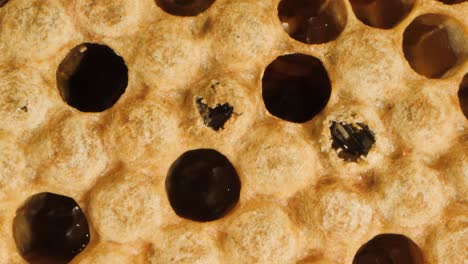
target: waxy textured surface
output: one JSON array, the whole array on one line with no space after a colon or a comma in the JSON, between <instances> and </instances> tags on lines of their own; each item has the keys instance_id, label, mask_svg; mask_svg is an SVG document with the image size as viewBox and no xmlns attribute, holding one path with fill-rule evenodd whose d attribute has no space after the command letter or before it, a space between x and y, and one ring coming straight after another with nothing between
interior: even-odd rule
<instances>
[{"instance_id":1,"label":"waxy textured surface","mask_svg":"<svg viewBox=\"0 0 468 264\"><path fill-rule=\"evenodd\" d=\"M221 0L210 1L102 0L10 0L0 7L0 252L0 264L25 263L16 246L12 227L17 212L28 198L42 192L60 193L74 199L86 214L91 234L88 246L71 260L71 264L96 263L187 263L332 264L351 263L360 247L379 234L396 233L410 238L421 249L426 264L463 263L466 259L466 207L460 206L467 200L468 172L468 121L463 112L465 93L459 92L463 77L468 73L467 52L468 2L449 5L437 0L354 0L300 1L323 4L311 10L298 6L299 1ZM238 175L241 185L237 203L216 221L198 222L179 216L171 205L165 183L171 165L184 153L197 149L213 149L227 157ZM83 112L64 102L57 84L57 69L70 52L85 42L107 46L124 61L128 71L128 82L124 92L112 106L103 111ZM343 159L333 147L332 121L367 125L376 142L355 162ZM405 57L404 37L410 24L424 14L436 14L452 19L431 21L429 34L408 35L412 57ZM227 103L235 109L217 131L208 125L196 102L198 96L209 109L221 105L221 122L229 115ZM273 61L294 54L313 59L315 63L291 67L290 60L271 71ZM329 83L330 91L317 97L317 85L306 85L305 94L298 89L310 76L320 77L316 83ZM182 17L160 7L162 2L182 6ZM415 58L424 58L431 64L415 62L432 77L414 71L411 61ZM287 107L268 108L269 95L275 96L277 105ZM437 56L443 54L454 55L440 61ZM206 192L224 197L214 188ZM404 1L409 10L399 8ZM284 11L281 6L293 7Z\"/></svg>"}]
</instances>

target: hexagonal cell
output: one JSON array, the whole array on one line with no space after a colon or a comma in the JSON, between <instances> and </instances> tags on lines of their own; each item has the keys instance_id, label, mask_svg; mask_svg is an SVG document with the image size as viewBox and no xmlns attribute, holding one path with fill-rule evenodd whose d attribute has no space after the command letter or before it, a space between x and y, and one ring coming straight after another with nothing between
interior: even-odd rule
<instances>
[{"instance_id":1,"label":"hexagonal cell","mask_svg":"<svg viewBox=\"0 0 468 264\"><path fill-rule=\"evenodd\" d=\"M447 16L439 14L424 14L414 19L405 30L403 36L403 51L406 59L414 71L429 78L441 78L445 77L447 73L460 63L467 56L468 52L466 44L468 40L461 25L453 19Z\"/></svg>"},{"instance_id":2,"label":"hexagonal cell","mask_svg":"<svg viewBox=\"0 0 468 264\"><path fill-rule=\"evenodd\" d=\"M203 12L207 9L213 4L215 0L155 0L157 5L166 12L173 15L180 16L195 16Z\"/></svg>"},{"instance_id":3,"label":"hexagonal cell","mask_svg":"<svg viewBox=\"0 0 468 264\"><path fill-rule=\"evenodd\" d=\"M468 258L467 242L468 228L466 214L468 211L468 200L461 200L446 207L445 217L435 225L425 241L425 256L427 263L449 264L458 263L465 263Z\"/></svg>"},{"instance_id":4,"label":"hexagonal cell","mask_svg":"<svg viewBox=\"0 0 468 264\"><path fill-rule=\"evenodd\" d=\"M113 109L110 115L112 116L111 121L106 128L106 136L104 136L113 147L113 151L124 161L130 163L136 162L140 164L152 164L163 163L165 167L169 167L170 162L175 158L170 154L179 149L183 130L179 125L179 116L182 111L177 111L174 105L165 102L156 98L145 97L145 100L136 100ZM165 155L158 155L164 151ZM174 154L176 157L179 153Z\"/></svg>"},{"instance_id":5,"label":"hexagonal cell","mask_svg":"<svg viewBox=\"0 0 468 264\"><path fill-rule=\"evenodd\" d=\"M331 84L326 70L321 61L314 57L302 54L288 54L277 58L265 69L262 81L262 94L264 103L267 110L273 115L277 117L291 122L302 123L309 121L322 111L327 104L331 94Z\"/></svg>"},{"instance_id":6,"label":"hexagonal cell","mask_svg":"<svg viewBox=\"0 0 468 264\"><path fill-rule=\"evenodd\" d=\"M465 117L466 118L468 119L468 72L464 77L461 83L459 88L458 95L460 106Z\"/></svg>"},{"instance_id":7,"label":"hexagonal cell","mask_svg":"<svg viewBox=\"0 0 468 264\"><path fill-rule=\"evenodd\" d=\"M75 19L79 25L79 27L91 33L91 32L106 36L107 37L116 37L124 35L129 35L140 29L139 23L143 15L145 6L143 1L113 0L102 0L98 1L92 0L69 0L74 3L69 9Z\"/></svg>"},{"instance_id":8,"label":"hexagonal cell","mask_svg":"<svg viewBox=\"0 0 468 264\"><path fill-rule=\"evenodd\" d=\"M153 242L152 250L150 250L148 258L149 263L154 264L180 264L225 263L222 252L218 247L216 238L207 235L210 231L206 229L200 228L202 226L190 225L184 222L183 226L169 226L162 231L162 237L154 241Z\"/></svg>"},{"instance_id":9,"label":"hexagonal cell","mask_svg":"<svg viewBox=\"0 0 468 264\"><path fill-rule=\"evenodd\" d=\"M385 263L423 264L423 257L420 249L416 243L406 236L399 234L381 234L376 236L360 247L353 259L353 264L368 264L379 263L383 264Z\"/></svg>"},{"instance_id":10,"label":"hexagonal cell","mask_svg":"<svg viewBox=\"0 0 468 264\"><path fill-rule=\"evenodd\" d=\"M35 170L36 178L40 186L46 186L69 193L83 194L84 191L89 189L108 167L109 161L109 156L102 141L98 126L94 123L90 121L88 117L77 115L64 115L51 122L36 132L34 136L29 140L25 149L26 158L28 162L28 166Z\"/></svg>"},{"instance_id":11,"label":"hexagonal cell","mask_svg":"<svg viewBox=\"0 0 468 264\"><path fill-rule=\"evenodd\" d=\"M22 207L18 210L13 223L13 232L16 245L21 254L29 263L34 264L52 263L56 264L63 263L67 263L83 250L87 245L90 239L90 233L87 220L79 205L72 198L52 193L39 193L29 198Z\"/></svg>"},{"instance_id":12,"label":"hexagonal cell","mask_svg":"<svg viewBox=\"0 0 468 264\"><path fill-rule=\"evenodd\" d=\"M55 60L55 56L60 50L77 36L76 29L73 24L73 19L64 10L63 2L59 1L25 0L4 1L0 0L4 5L2 15L2 29L0 32L0 44L2 51L2 60L21 61L23 65L31 65L33 61L43 61Z\"/></svg>"},{"instance_id":13,"label":"hexagonal cell","mask_svg":"<svg viewBox=\"0 0 468 264\"><path fill-rule=\"evenodd\" d=\"M184 218L202 222L215 220L221 218L231 210L237 203L239 198L241 185L237 172L229 160L223 155L216 150L208 149L196 149L184 153L174 162L169 170L166 180L166 189L169 201L176 214Z\"/></svg>"},{"instance_id":14,"label":"hexagonal cell","mask_svg":"<svg viewBox=\"0 0 468 264\"><path fill-rule=\"evenodd\" d=\"M159 97L161 92L165 93L172 93L175 91L187 86L191 82L200 78L200 70L206 62L205 55L206 44L205 41L197 41L197 36L194 35L194 28L184 23L179 22L184 18L176 17L167 17L157 23L150 23L139 29L145 34L138 34L138 47L135 51L132 66L142 79L148 87L152 87L149 91L157 91ZM177 34L172 34L167 32L177 32Z\"/></svg>"},{"instance_id":15,"label":"hexagonal cell","mask_svg":"<svg viewBox=\"0 0 468 264\"><path fill-rule=\"evenodd\" d=\"M317 188L310 187L306 188L292 199L288 207L292 209L297 220L304 229L308 241L314 241L324 246L332 246L332 251L341 251L349 243L355 243L365 236L375 224L375 213L374 204L372 200L365 196L357 193L353 190L342 186L334 182L320 182Z\"/></svg>"},{"instance_id":16,"label":"hexagonal cell","mask_svg":"<svg viewBox=\"0 0 468 264\"><path fill-rule=\"evenodd\" d=\"M447 91L443 85L439 87L434 87L434 82L416 82L413 84L407 83L415 91L399 98L395 102L390 113L389 125L393 128L394 133L399 136L398 143L401 147L406 148L413 153L425 153L425 155L436 155L436 153L445 152L451 146L447 143L453 141L458 134L458 123L452 121L458 119L460 114L457 110L456 105L456 95L451 96L447 96Z\"/></svg>"},{"instance_id":17,"label":"hexagonal cell","mask_svg":"<svg viewBox=\"0 0 468 264\"><path fill-rule=\"evenodd\" d=\"M94 43L83 43L72 49L62 61L57 69L56 78L58 88L64 101L71 106L83 112L101 112L113 106L124 92L128 83L128 70L126 65L124 59L117 54L108 46Z\"/></svg>"},{"instance_id":18,"label":"hexagonal cell","mask_svg":"<svg viewBox=\"0 0 468 264\"><path fill-rule=\"evenodd\" d=\"M25 130L33 130L37 128L46 121L48 112L55 102L48 91L48 84L43 75L35 66L29 65L15 65L11 63L7 63L7 65L0 66L0 124L1 130L11 131L17 134Z\"/></svg>"},{"instance_id":19,"label":"hexagonal cell","mask_svg":"<svg viewBox=\"0 0 468 264\"><path fill-rule=\"evenodd\" d=\"M264 60L271 58L272 54L276 54L277 49L282 45L284 34L279 22L272 13L275 8L275 1L225 1L217 6L215 14L212 19L205 20L206 31L205 34L209 34L210 45L207 52L215 63L229 71L235 71L239 73L253 72L257 71L260 63ZM236 80L240 81L242 74L237 74ZM190 44L190 54L194 53L193 49Z\"/></svg>"},{"instance_id":20,"label":"hexagonal cell","mask_svg":"<svg viewBox=\"0 0 468 264\"><path fill-rule=\"evenodd\" d=\"M251 127L249 134L236 145L236 150L239 154L237 162L239 172L243 180L243 192L242 194L244 199L260 195L284 199L288 198L295 194L296 192L313 183L320 174L321 165L316 150L311 146L310 142L302 137L297 131L291 130L289 126L281 127L275 122L260 123L256 122L255 127Z\"/></svg>"},{"instance_id":21,"label":"hexagonal cell","mask_svg":"<svg viewBox=\"0 0 468 264\"><path fill-rule=\"evenodd\" d=\"M298 250L300 243L295 225L284 210L273 202L267 204L259 205L244 210L231 219L223 229L223 238L220 244L226 253L225 258L223 263L244 263L267 264L274 264L295 263L294 260L298 254Z\"/></svg>"},{"instance_id":22,"label":"hexagonal cell","mask_svg":"<svg viewBox=\"0 0 468 264\"><path fill-rule=\"evenodd\" d=\"M399 161L391 165L386 171L376 178L376 182L375 189L377 210L385 222L395 229L407 228L415 230L422 230L438 219L446 205L446 201L452 198L453 194L441 180L441 173L424 165L422 161L411 159L405 160L400 158ZM383 175L391 175L391 177L386 177Z\"/></svg>"},{"instance_id":23,"label":"hexagonal cell","mask_svg":"<svg viewBox=\"0 0 468 264\"><path fill-rule=\"evenodd\" d=\"M92 190L89 197L89 218L101 240L111 241L123 244L128 244L133 241L141 240L145 240L152 236L162 222L164 211L161 205L161 198L156 186L156 182L149 175L130 170L119 170L113 172L99 183L99 187Z\"/></svg>"},{"instance_id":24,"label":"hexagonal cell","mask_svg":"<svg viewBox=\"0 0 468 264\"><path fill-rule=\"evenodd\" d=\"M389 29L394 27L398 24L410 13L413 8L414 4L414 0L350 0L351 5L354 12L356 16L360 21L369 26L377 28L385 29Z\"/></svg>"},{"instance_id":25,"label":"hexagonal cell","mask_svg":"<svg viewBox=\"0 0 468 264\"><path fill-rule=\"evenodd\" d=\"M292 38L304 43L311 44L318 44L328 42L336 39L344 29L347 21L347 13L344 1L340 0L331 1L327 0L305 0L281 0L278 6L278 16L284 28Z\"/></svg>"}]
</instances>

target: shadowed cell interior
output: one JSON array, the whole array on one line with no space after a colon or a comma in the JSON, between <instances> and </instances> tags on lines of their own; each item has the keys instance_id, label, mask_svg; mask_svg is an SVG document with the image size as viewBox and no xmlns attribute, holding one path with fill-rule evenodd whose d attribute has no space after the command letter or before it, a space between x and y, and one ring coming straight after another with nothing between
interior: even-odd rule
<instances>
[{"instance_id":1,"label":"shadowed cell interior","mask_svg":"<svg viewBox=\"0 0 468 264\"><path fill-rule=\"evenodd\" d=\"M381 234L376 236L360 247L353 260L353 264L423 264L423 257L420 249L417 244L404 235L398 234Z\"/></svg>"},{"instance_id":2,"label":"shadowed cell interior","mask_svg":"<svg viewBox=\"0 0 468 264\"><path fill-rule=\"evenodd\" d=\"M196 16L201 13L210 7L216 0L155 0L157 5L166 12L173 15L180 16Z\"/></svg>"},{"instance_id":3,"label":"shadowed cell interior","mask_svg":"<svg viewBox=\"0 0 468 264\"><path fill-rule=\"evenodd\" d=\"M466 118L468 119L468 73L466 74L465 74L459 87L458 96L460 104L460 106L465 117Z\"/></svg>"},{"instance_id":4,"label":"shadowed cell interior","mask_svg":"<svg viewBox=\"0 0 468 264\"><path fill-rule=\"evenodd\" d=\"M72 198L52 193L40 193L29 198L17 212L13 225L13 232L17 248L23 257L31 264L54 263L54 264L67 263L72 259L86 247L90 239L90 233L87 220L79 205Z\"/></svg>"},{"instance_id":5,"label":"shadowed cell interior","mask_svg":"<svg viewBox=\"0 0 468 264\"><path fill-rule=\"evenodd\" d=\"M403 49L405 57L414 71L429 78L441 78L458 63L460 54L454 47L453 38L449 35L454 33L454 29L458 27L453 22L450 30L446 23L452 19L443 15L435 14L426 14L420 16L413 20L405 30L403 36ZM463 35L463 30L459 29L460 34Z\"/></svg>"},{"instance_id":6,"label":"shadowed cell interior","mask_svg":"<svg viewBox=\"0 0 468 264\"><path fill-rule=\"evenodd\" d=\"M184 218L202 222L215 220L221 218L226 214L237 204L240 194L241 182L235 169L229 160L223 155L217 151L212 149L198 149L188 151L181 155L171 166L165 181L167 194L171 205L176 214Z\"/></svg>"},{"instance_id":7,"label":"shadowed cell interior","mask_svg":"<svg viewBox=\"0 0 468 264\"><path fill-rule=\"evenodd\" d=\"M63 99L71 106L83 112L101 112L113 106L125 91L128 84L128 70L123 58L118 55L109 47L105 45L90 43L85 43L79 45L72 49L59 65L56 76L58 88Z\"/></svg>"},{"instance_id":8,"label":"shadowed cell interior","mask_svg":"<svg viewBox=\"0 0 468 264\"><path fill-rule=\"evenodd\" d=\"M322 111L327 104L331 94L331 84L326 70L320 60L314 57L302 54L288 54L277 58L265 69L262 81L262 96L266 108L272 115L291 122L299 123L303 123L310 120Z\"/></svg>"},{"instance_id":9,"label":"shadowed cell interior","mask_svg":"<svg viewBox=\"0 0 468 264\"><path fill-rule=\"evenodd\" d=\"M463 3L467 1L468 0L437 0L439 1L445 3L443 4L448 4L450 5Z\"/></svg>"},{"instance_id":10,"label":"shadowed cell interior","mask_svg":"<svg viewBox=\"0 0 468 264\"><path fill-rule=\"evenodd\" d=\"M414 6L414 0L350 0L351 5L354 12L356 16L360 21L369 26L377 28L385 29L389 29L394 27L406 18L413 8Z\"/></svg>"},{"instance_id":11,"label":"shadowed cell interior","mask_svg":"<svg viewBox=\"0 0 468 264\"><path fill-rule=\"evenodd\" d=\"M318 44L328 42L336 39L344 29L347 21L347 13L346 6L342 0L330 1L326 0L281 0L278 6L278 14L279 18L282 23L284 28L292 38L304 43L311 44Z\"/></svg>"}]
</instances>

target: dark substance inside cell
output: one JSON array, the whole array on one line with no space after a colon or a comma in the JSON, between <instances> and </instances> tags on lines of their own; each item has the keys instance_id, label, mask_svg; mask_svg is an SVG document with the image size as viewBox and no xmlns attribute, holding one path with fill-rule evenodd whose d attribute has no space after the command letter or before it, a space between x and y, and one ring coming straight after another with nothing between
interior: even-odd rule
<instances>
[{"instance_id":1,"label":"dark substance inside cell","mask_svg":"<svg viewBox=\"0 0 468 264\"><path fill-rule=\"evenodd\" d=\"M236 204L239 198L241 183L235 168L225 156L215 150L209 149L198 149L186 152L179 157L172 165L169 170L165 183L169 201L176 214L184 218L202 222L215 220L221 218L231 210Z\"/></svg>"},{"instance_id":2,"label":"dark substance inside cell","mask_svg":"<svg viewBox=\"0 0 468 264\"><path fill-rule=\"evenodd\" d=\"M213 108L210 107L203 102L203 98L197 96L196 101L196 105L205 125L211 128L216 131L219 131L220 129L224 129L224 125L231 117L234 111L234 107L226 103L222 104L218 104Z\"/></svg>"},{"instance_id":3,"label":"dark substance inside cell","mask_svg":"<svg viewBox=\"0 0 468 264\"><path fill-rule=\"evenodd\" d=\"M0 7L2 7L10 1L8 0L0 0Z\"/></svg>"},{"instance_id":4,"label":"dark substance inside cell","mask_svg":"<svg viewBox=\"0 0 468 264\"><path fill-rule=\"evenodd\" d=\"M332 121L332 125L330 126L330 130L332 137L332 146L335 150L339 150L338 155L341 158L347 161L351 161L356 162L363 156L367 156L369 151L375 142L375 138L374 135L367 125L360 123L351 124L347 124L343 122Z\"/></svg>"},{"instance_id":5,"label":"dark substance inside cell","mask_svg":"<svg viewBox=\"0 0 468 264\"><path fill-rule=\"evenodd\" d=\"M418 246L410 239L405 236L397 234L382 234L375 237L360 247L353 260L353 264L423 264L423 259L422 254Z\"/></svg>"},{"instance_id":6,"label":"dark substance inside cell","mask_svg":"<svg viewBox=\"0 0 468 264\"><path fill-rule=\"evenodd\" d=\"M439 1L444 3L445 4L453 5L454 4L458 4L466 2L466 0L439 0Z\"/></svg>"},{"instance_id":7,"label":"dark substance inside cell","mask_svg":"<svg viewBox=\"0 0 468 264\"><path fill-rule=\"evenodd\" d=\"M195 16L203 12L207 9L213 4L215 0L155 0L157 5L166 12L173 15L180 16Z\"/></svg>"},{"instance_id":8,"label":"dark substance inside cell","mask_svg":"<svg viewBox=\"0 0 468 264\"><path fill-rule=\"evenodd\" d=\"M334 40L338 37L345 27L347 16L346 6L342 0L331 1L325 0L281 0L278 6L278 15L289 35L293 38L304 43L311 44L319 44Z\"/></svg>"},{"instance_id":9,"label":"dark substance inside cell","mask_svg":"<svg viewBox=\"0 0 468 264\"><path fill-rule=\"evenodd\" d=\"M460 106L465 117L466 118L468 119L468 74L465 74L465 75L459 87L458 96L460 104Z\"/></svg>"},{"instance_id":10,"label":"dark substance inside cell","mask_svg":"<svg viewBox=\"0 0 468 264\"><path fill-rule=\"evenodd\" d=\"M407 17L413 8L415 0L349 0L355 15L360 21L369 26L384 29L389 29L394 27Z\"/></svg>"},{"instance_id":11,"label":"dark substance inside cell","mask_svg":"<svg viewBox=\"0 0 468 264\"><path fill-rule=\"evenodd\" d=\"M403 50L405 57L411 66L416 72L429 78L443 78L448 71L458 64L460 55L458 51L454 48L452 34L447 21L451 18L438 14L425 14L414 19L405 30L403 36Z\"/></svg>"},{"instance_id":12,"label":"dark substance inside cell","mask_svg":"<svg viewBox=\"0 0 468 264\"><path fill-rule=\"evenodd\" d=\"M59 66L57 72L57 84L63 99L71 106L83 112L101 112L113 106L125 91L128 83L128 70L124 60L111 49L107 46L93 43L84 43L72 49Z\"/></svg>"},{"instance_id":13,"label":"dark substance inside cell","mask_svg":"<svg viewBox=\"0 0 468 264\"><path fill-rule=\"evenodd\" d=\"M50 263L68 263L76 255L82 251L87 245L90 239L89 227L86 218L79 206L73 199L68 197L50 193L40 193L27 200L23 207L18 210L15 218L13 227L15 242L21 254L28 262L33 264Z\"/></svg>"},{"instance_id":14,"label":"dark substance inside cell","mask_svg":"<svg viewBox=\"0 0 468 264\"><path fill-rule=\"evenodd\" d=\"M265 106L269 113L275 116L288 121L298 123L303 123L309 121L321 112L327 104L331 94L331 83L326 70L320 60L314 57L302 54L289 54L278 57L265 69L262 81L262 95Z\"/></svg>"}]
</instances>

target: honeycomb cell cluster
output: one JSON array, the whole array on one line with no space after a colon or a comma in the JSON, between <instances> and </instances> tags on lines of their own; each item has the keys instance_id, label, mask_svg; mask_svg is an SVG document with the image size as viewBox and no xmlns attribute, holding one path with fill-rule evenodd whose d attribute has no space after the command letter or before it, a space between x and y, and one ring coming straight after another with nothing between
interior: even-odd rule
<instances>
[{"instance_id":1,"label":"honeycomb cell cluster","mask_svg":"<svg viewBox=\"0 0 468 264\"><path fill-rule=\"evenodd\" d=\"M0 241L0 264L41 263L105 263L168 264L172 263L357 264L397 263L414 264L444 264L467 263L468 253L468 0L235 0L0 0Z\"/></svg>"}]
</instances>

